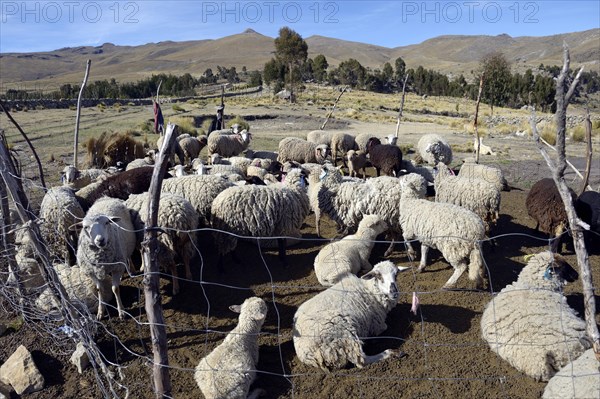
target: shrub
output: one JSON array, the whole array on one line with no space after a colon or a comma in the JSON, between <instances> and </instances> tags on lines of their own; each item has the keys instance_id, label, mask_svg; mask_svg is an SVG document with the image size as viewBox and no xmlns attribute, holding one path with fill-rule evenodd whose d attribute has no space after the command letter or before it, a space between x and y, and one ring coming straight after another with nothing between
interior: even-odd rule
<instances>
[{"instance_id":1,"label":"shrub","mask_svg":"<svg viewBox=\"0 0 600 399\"><path fill-rule=\"evenodd\" d=\"M240 130L246 129L247 131L251 130L249 125L244 119L244 118L238 115L235 115L234 118L227 122L227 127L230 127L236 123L240 125Z\"/></svg>"},{"instance_id":2,"label":"shrub","mask_svg":"<svg viewBox=\"0 0 600 399\"><path fill-rule=\"evenodd\" d=\"M172 104L172 109L176 112L185 112L185 109L180 106L181 105L175 104L173 106Z\"/></svg>"},{"instance_id":3,"label":"shrub","mask_svg":"<svg viewBox=\"0 0 600 399\"><path fill-rule=\"evenodd\" d=\"M556 128L554 124L548 124L543 127L541 132L539 133L541 138L542 138L546 141L551 145L555 145L556 143Z\"/></svg>"},{"instance_id":4,"label":"shrub","mask_svg":"<svg viewBox=\"0 0 600 399\"><path fill-rule=\"evenodd\" d=\"M197 136L197 132L195 127L194 118L190 116L177 116L170 119L172 120L170 121L178 125L180 134L189 134L193 136Z\"/></svg>"},{"instance_id":5,"label":"shrub","mask_svg":"<svg viewBox=\"0 0 600 399\"><path fill-rule=\"evenodd\" d=\"M570 135L572 140L576 142L584 142L585 140L586 135L585 128L581 126L575 126L577 127L573 128Z\"/></svg>"}]
</instances>

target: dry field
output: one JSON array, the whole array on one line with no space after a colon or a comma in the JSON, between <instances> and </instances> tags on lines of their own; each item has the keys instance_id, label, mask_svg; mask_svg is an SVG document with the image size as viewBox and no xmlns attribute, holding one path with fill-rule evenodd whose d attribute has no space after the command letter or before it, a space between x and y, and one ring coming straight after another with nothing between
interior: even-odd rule
<instances>
[{"instance_id":1,"label":"dry field","mask_svg":"<svg viewBox=\"0 0 600 399\"><path fill-rule=\"evenodd\" d=\"M489 277L488 290L474 291L464 276L459 282L460 291L439 290L453 271L438 252L430 251L431 265L421 274L407 272L397 278L401 294L398 306L387 316L388 329L380 336L366 339L365 351L371 355L387 348L400 348L409 355L402 359L393 358L361 369L351 368L328 374L300 363L295 356L291 335L292 316L298 306L321 290L312 268L314 257L327 241L316 238L313 214L308 217L302 230L304 241L288 250L290 266L282 268L274 250L259 250L256 242L241 242L237 250L242 263L227 263L225 274L215 271L215 254L210 231L199 231L197 255L193 263L193 281L183 281L181 294L172 298L170 278L161 279L162 297L167 328L173 396L177 398L197 398L202 396L193 379L193 369L236 323L236 315L227 308L254 294L268 301L269 313L260 338L260 356L256 386L265 389L267 398L529 398L539 397L545 385L518 372L491 352L480 336L480 316L493 294L515 280L524 263L523 256L545 250L549 244L543 235L534 231L535 224L526 213L525 200L529 187L536 181L549 175L547 167L530 138L509 133L495 133L493 127L487 127L487 142L499 155L482 157L482 162L502 167L513 190L502 193L501 218L491 235L501 235L495 248L483 242L483 252ZM113 308L98 339L98 343L109 361L120 366L130 398L152 398L149 331L146 326L141 276L133 276L123 280L123 300L130 317L123 321L118 320ZM9 319L15 326L0 338L0 364L22 343L29 348L46 379L46 389L28 396L32 399L90 397L101 397L91 369L80 376L68 362L70 343L63 335L39 336L34 326L16 324L17 315L0 306L0 319ZM308 93L294 106L264 98L239 98L227 103L226 114L247 116L254 136L251 148L274 149L281 138L290 135L301 136L319 127L335 94L322 88L320 92ZM71 110L31 110L12 114L30 136L42 160L47 183L58 184L58 172L73 156L72 140L75 112ZM422 133L434 132L444 135L455 147L455 166L470 153L472 137L464 131L464 119L441 116L442 111L456 112L456 104L447 99L422 99L409 95L400 132L400 145L413 147ZM370 131L383 135L394 133L398 98L393 96L375 97L366 93L354 92L343 98L328 128L346 129L352 133ZM126 107L120 109L83 109L80 142L103 131L142 130L141 126L153 117L150 107ZM41 197L28 149L2 115L0 122L11 142L22 149L20 155L33 199ZM179 103L185 112L176 112L167 105L163 106L166 119L188 117L201 124L202 118L213 113L213 103ZM569 304L584 314L580 281L565 287ZM569 160L583 170L584 144L570 141L568 145ZM397 245L389 259L401 266L415 266L408 259L402 245ZM595 247L590 257L595 282L600 281L600 251ZM376 245L371 258L372 264L381 261L387 244L381 241ZM600 185L599 155L596 149L594 155L593 188ZM413 291L418 293L422 307L416 315L409 312ZM330 239L336 236L334 224L325 217L324 238ZM572 265L576 266L573 248L568 246L563 250ZM527 118L528 112L499 110L516 118ZM472 113L473 104L460 102L459 112ZM156 141L154 134L140 133L140 140ZM568 170L567 180L576 188L578 179ZM413 111L427 109L441 115L427 115Z\"/></svg>"}]
</instances>

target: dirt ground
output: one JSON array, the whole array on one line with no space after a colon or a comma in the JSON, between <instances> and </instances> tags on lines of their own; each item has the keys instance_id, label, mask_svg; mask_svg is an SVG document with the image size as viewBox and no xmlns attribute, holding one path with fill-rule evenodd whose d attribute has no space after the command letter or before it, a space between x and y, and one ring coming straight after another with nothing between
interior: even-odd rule
<instances>
[{"instance_id":1,"label":"dirt ground","mask_svg":"<svg viewBox=\"0 0 600 399\"><path fill-rule=\"evenodd\" d=\"M174 398L198 398L202 396L193 378L194 368L202 357L209 353L236 324L236 315L227 308L255 294L268 302L269 312L260 337L260 357L255 387L264 388L266 398L519 398L539 398L545 385L518 372L492 352L481 338L480 316L493 294L515 280L524 263L523 256L547 249L548 243L544 235L533 230L535 224L525 210L525 199L531 183L549 175L541 157L532 150L517 151L523 145L515 140L490 142L507 153L494 159L486 158L484 162L496 164L504 170L513 189L502 193L501 218L492 233L496 237L496 248L484 242L483 251L489 278L489 287L483 291L473 290L465 275L458 282L459 291L440 290L453 271L437 251L430 251L430 266L421 274L409 271L399 275L398 284L401 294L398 304L387 316L388 329L379 336L365 339L365 351L372 355L388 348L401 349L408 357L390 359L361 369L351 368L329 373L302 364L295 356L291 331L293 315L299 305L322 290L314 276L313 261L320 248L336 235L334 224L325 216L322 221L323 240L316 237L314 215L308 215L302 231L304 240L288 250L289 267L283 269L274 250L259 250L256 242L241 242L236 249L242 263L229 262L223 274L215 270L216 259L211 232L202 230L198 235L198 253L193 262L193 281L184 281L180 295L172 297L170 278L161 278L163 307L168 336L170 374ZM123 321L117 320L115 308L110 310L110 318L103 321L107 329L100 332L97 341L108 361L121 365L124 378L120 383L129 389L129 398L153 398L150 339L145 317L142 278L135 276L122 280L122 295L126 311L132 316ZM46 386L42 391L28 395L31 399L103 397L95 382L94 370L88 369L81 376L68 361L72 343L58 331L52 336L37 334L35 326L26 325L17 329L12 328L0 338L0 364L21 344L28 347L46 380ZM582 284L578 281L565 288L569 304L583 316ZM291 119L286 121L264 121L256 128L270 135L295 127ZM408 260L402 245L397 245L389 260L401 266L417 266ZM600 281L600 247L594 247L590 256L594 281ZM371 258L372 264L382 260L387 243L381 242L375 245ZM412 294L417 291L421 305L416 316L410 312ZM452 141L461 143L468 140L467 136L444 131ZM571 265L577 266L572 245L563 251ZM353 124L352 131L377 127ZM429 127L420 126L412 140ZM599 184L597 169L593 178L594 188ZM6 317L16 316L5 309ZM458 159L470 154L456 154ZM313 126L302 125L309 131Z\"/></svg>"}]
</instances>

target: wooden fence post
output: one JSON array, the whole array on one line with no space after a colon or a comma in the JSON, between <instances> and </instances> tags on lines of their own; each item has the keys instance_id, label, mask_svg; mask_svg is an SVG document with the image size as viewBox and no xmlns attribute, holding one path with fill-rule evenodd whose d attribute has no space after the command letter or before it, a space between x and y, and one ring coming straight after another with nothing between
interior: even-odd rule
<instances>
[{"instance_id":1,"label":"wooden fence post","mask_svg":"<svg viewBox=\"0 0 600 399\"><path fill-rule=\"evenodd\" d=\"M73 164L77 169L78 165L78 156L77 152L78 148L79 125L80 119L81 103L83 92L88 80L91 63L91 59L87 59L86 69L83 82L79 92L77 104L76 117L76 122L74 138L74 153Z\"/></svg>"}]
</instances>

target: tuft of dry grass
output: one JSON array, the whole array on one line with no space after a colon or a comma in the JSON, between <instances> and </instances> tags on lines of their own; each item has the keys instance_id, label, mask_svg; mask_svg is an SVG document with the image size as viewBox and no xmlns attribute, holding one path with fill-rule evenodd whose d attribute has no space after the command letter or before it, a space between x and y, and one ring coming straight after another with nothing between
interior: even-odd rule
<instances>
[{"instance_id":1,"label":"tuft of dry grass","mask_svg":"<svg viewBox=\"0 0 600 399\"><path fill-rule=\"evenodd\" d=\"M87 151L87 155L86 162L89 167L105 168L111 166L115 166L119 161L126 164L130 162L134 159L143 157L145 153L144 143L138 141L134 139L132 132L129 131L124 133L115 132L111 134L104 132L98 138L90 137L84 144Z\"/></svg>"},{"instance_id":2,"label":"tuft of dry grass","mask_svg":"<svg viewBox=\"0 0 600 399\"><path fill-rule=\"evenodd\" d=\"M169 122L176 124L179 128L180 134L189 134L193 136L197 135L194 118L191 116L174 116L169 118Z\"/></svg>"},{"instance_id":3,"label":"tuft of dry grass","mask_svg":"<svg viewBox=\"0 0 600 399\"><path fill-rule=\"evenodd\" d=\"M544 139L546 141L551 145L555 145L556 143L556 127L554 123L550 124L545 124L539 133L540 137Z\"/></svg>"}]
</instances>

